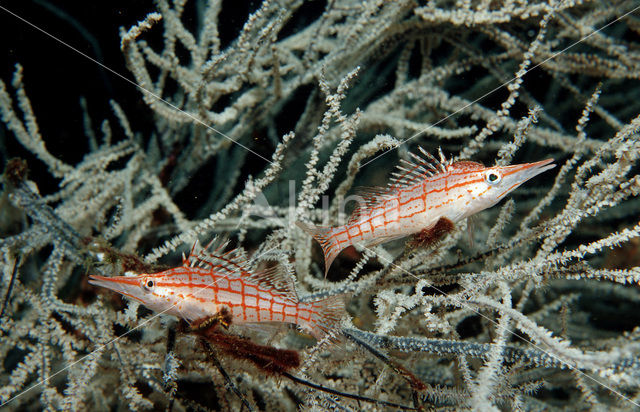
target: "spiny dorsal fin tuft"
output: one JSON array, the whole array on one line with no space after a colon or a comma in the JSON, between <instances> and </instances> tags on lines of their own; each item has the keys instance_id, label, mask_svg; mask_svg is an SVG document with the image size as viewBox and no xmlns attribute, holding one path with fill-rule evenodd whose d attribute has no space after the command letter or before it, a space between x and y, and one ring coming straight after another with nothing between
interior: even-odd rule
<instances>
[{"instance_id":1,"label":"spiny dorsal fin tuft","mask_svg":"<svg viewBox=\"0 0 640 412\"><path fill-rule=\"evenodd\" d=\"M401 165L397 166L397 172L392 173L392 177L389 184L390 190L396 190L404 187L413 186L419 184L425 179L446 172L451 162L447 160L440 148L438 150L440 159L439 160L421 147L417 147L423 156L418 155L410 152L409 155L412 160L400 159Z\"/></svg>"},{"instance_id":2,"label":"spiny dorsal fin tuft","mask_svg":"<svg viewBox=\"0 0 640 412\"><path fill-rule=\"evenodd\" d=\"M278 265L262 270L254 270L248 262L248 258L242 248L236 248L224 251L230 242L225 240L219 241L216 237L202 249L198 249L198 241L195 242L187 258L183 260L183 265L189 267L196 267L208 270L215 271L217 275L232 277L240 277L266 289L276 291L288 299L297 302L297 297L292 276L283 265Z\"/></svg>"},{"instance_id":3,"label":"spiny dorsal fin tuft","mask_svg":"<svg viewBox=\"0 0 640 412\"><path fill-rule=\"evenodd\" d=\"M236 277L243 276L244 273L250 271L246 257L241 249L231 249L225 252L224 250L229 244L229 240L221 240L216 237L203 248L198 248L198 241L195 242L187 258L183 260L183 266L194 267L211 270L215 270L221 274Z\"/></svg>"}]
</instances>

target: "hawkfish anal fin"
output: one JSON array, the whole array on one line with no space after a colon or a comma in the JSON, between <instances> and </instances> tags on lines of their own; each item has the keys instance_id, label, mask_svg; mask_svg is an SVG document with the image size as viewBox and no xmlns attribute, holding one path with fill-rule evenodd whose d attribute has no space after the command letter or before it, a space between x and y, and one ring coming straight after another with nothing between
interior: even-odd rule
<instances>
[{"instance_id":1,"label":"hawkfish anal fin","mask_svg":"<svg viewBox=\"0 0 640 412\"><path fill-rule=\"evenodd\" d=\"M399 234L401 235L381 236L371 240L364 243L365 246L369 247L373 247L384 243L403 238L407 236L406 234Z\"/></svg>"}]
</instances>

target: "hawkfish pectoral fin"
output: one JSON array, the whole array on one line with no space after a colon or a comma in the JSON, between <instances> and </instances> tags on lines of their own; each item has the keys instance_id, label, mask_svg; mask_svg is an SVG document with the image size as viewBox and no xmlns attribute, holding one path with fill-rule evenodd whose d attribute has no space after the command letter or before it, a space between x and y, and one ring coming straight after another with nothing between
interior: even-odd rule
<instances>
[{"instance_id":1,"label":"hawkfish pectoral fin","mask_svg":"<svg viewBox=\"0 0 640 412\"><path fill-rule=\"evenodd\" d=\"M454 223L449 219L441 216L435 224L414 234L412 238L408 243L409 246L413 248L420 247L426 247L435 245L447 234L453 231L455 227Z\"/></svg>"}]
</instances>

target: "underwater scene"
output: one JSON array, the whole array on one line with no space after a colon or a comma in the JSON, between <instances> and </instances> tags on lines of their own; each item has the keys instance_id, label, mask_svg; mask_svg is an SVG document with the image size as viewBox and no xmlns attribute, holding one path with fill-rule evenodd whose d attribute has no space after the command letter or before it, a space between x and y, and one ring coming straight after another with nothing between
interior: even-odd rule
<instances>
[{"instance_id":1,"label":"underwater scene","mask_svg":"<svg viewBox=\"0 0 640 412\"><path fill-rule=\"evenodd\" d=\"M262 1L182 0L75 2L33 0L0 4L0 410L13 411L436 411L533 411L640 410L640 1L483 0L268 0Z\"/></svg>"}]
</instances>

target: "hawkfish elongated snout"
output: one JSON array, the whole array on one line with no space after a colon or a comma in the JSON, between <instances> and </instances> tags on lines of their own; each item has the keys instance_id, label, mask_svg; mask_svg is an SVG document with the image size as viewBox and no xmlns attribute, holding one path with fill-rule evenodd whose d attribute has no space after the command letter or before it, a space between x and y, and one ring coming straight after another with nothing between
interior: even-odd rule
<instances>
[{"instance_id":1,"label":"hawkfish elongated snout","mask_svg":"<svg viewBox=\"0 0 640 412\"><path fill-rule=\"evenodd\" d=\"M527 181L540 174L555 167L554 160L552 158L536 162L501 167L500 170L501 174L500 191L496 200L500 200L509 193Z\"/></svg>"},{"instance_id":2,"label":"hawkfish elongated snout","mask_svg":"<svg viewBox=\"0 0 640 412\"><path fill-rule=\"evenodd\" d=\"M89 284L106 288L138 301L144 304L146 303L139 296L142 288L140 276L121 276L107 277L96 275L90 275L88 282Z\"/></svg>"},{"instance_id":3,"label":"hawkfish elongated snout","mask_svg":"<svg viewBox=\"0 0 640 412\"><path fill-rule=\"evenodd\" d=\"M181 316L191 307L192 302L188 292L174 294L165 287L158 287L159 276L151 274L141 274L134 276L121 276L107 277L96 275L89 275L89 284L105 288L137 301L149 309L165 314ZM196 311L199 315L203 311ZM191 316L183 316L185 319Z\"/></svg>"}]
</instances>

